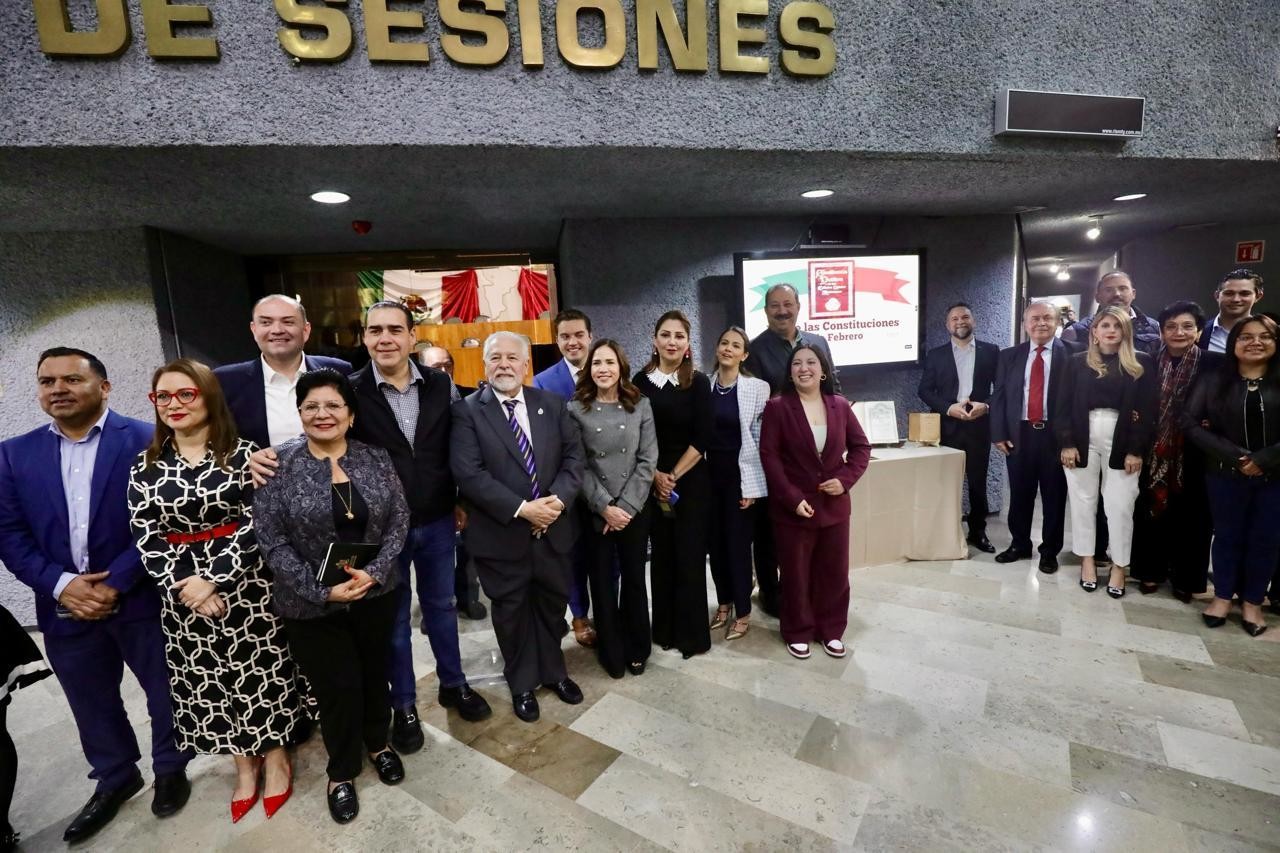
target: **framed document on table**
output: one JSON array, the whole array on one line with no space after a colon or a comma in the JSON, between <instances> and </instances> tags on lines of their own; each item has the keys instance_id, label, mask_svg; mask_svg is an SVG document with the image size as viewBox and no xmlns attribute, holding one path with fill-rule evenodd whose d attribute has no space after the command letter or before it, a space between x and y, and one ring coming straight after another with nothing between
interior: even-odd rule
<instances>
[{"instance_id":1,"label":"framed document on table","mask_svg":"<svg viewBox=\"0 0 1280 853\"><path fill-rule=\"evenodd\" d=\"M896 407L894 401L860 401L853 404L853 410L870 444L876 446L897 445L901 443L896 416Z\"/></svg>"}]
</instances>

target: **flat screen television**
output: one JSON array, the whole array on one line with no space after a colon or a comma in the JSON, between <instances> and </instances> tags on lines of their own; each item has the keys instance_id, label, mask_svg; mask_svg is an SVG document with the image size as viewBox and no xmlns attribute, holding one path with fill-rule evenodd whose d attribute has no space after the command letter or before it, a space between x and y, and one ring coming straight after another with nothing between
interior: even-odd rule
<instances>
[{"instance_id":1,"label":"flat screen television","mask_svg":"<svg viewBox=\"0 0 1280 853\"><path fill-rule=\"evenodd\" d=\"M836 367L851 368L864 366L918 364L922 357L920 320L924 250L892 251L867 251L843 249L812 249L808 250L738 253L734 256L737 285L743 312L744 327L752 339L767 328L765 293L777 284L789 284L799 293L798 328L822 335L829 343Z\"/></svg>"}]
</instances>

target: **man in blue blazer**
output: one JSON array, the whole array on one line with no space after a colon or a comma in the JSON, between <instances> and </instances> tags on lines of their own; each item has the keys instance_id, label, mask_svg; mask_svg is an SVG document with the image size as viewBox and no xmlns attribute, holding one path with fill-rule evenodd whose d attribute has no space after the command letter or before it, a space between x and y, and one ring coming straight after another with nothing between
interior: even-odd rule
<instances>
[{"instance_id":1,"label":"man in blue blazer","mask_svg":"<svg viewBox=\"0 0 1280 853\"><path fill-rule=\"evenodd\" d=\"M946 319L950 342L928 351L917 395L935 412L941 415L941 443L964 451L970 506L968 517L968 540L976 549L989 553L995 550L986 536L987 494L987 476L991 449L989 404L999 351L995 344L977 340L974 334L975 321L970 307L962 302L949 307Z\"/></svg>"},{"instance_id":2,"label":"man in blue blazer","mask_svg":"<svg viewBox=\"0 0 1280 853\"><path fill-rule=\"evenodd\" d=\"M38 400L53 423L0 443L0 559L15 576L34 590L38 624L45 637L46 653L71 707L97 790L63 834L68 843L88 838L112 820L121 804L143 789L139 748L121 698L120 686L125 664L134 673L146 694L152 739L152 761L157 780L151 810L161 818L178 812L191 792L184 769L191 756L176 749L170 690L156 588L145 572L132 535L126 498L129 470L136 457L152 440L152 425L118 415L106 406L111 388L101 361L82 350L61 347L43 351L37 366Z\"/></svg>"},{"instance_id":3,"label":"man in blue blazer","mask_svg":"<svg viewBox=\"0 0 1280 853\"><path fill-rule=\"evenodd\" d=\"M998 562L1007 563L1032 557L1031 531L1036 494L1038 490L1043 508L1039 569L1049 575L1058 570L1057 556L1062 547L1067 488L1051 421L1063 375L1071 354L1067 346L1053 336L1058 322L1058 309L1050 302L1033 302L1024 309L1023 324L1028 340L1000 352L991 401L991 441L1006 458L1010 487L1008 522L1012 541L1008 548L994 557Z\"/></svg>"},{"instance_id":4,"label":"man in blue blazer","mask_svg":"<svg viewBox=\"0 0 1280 853\"><path fill-rule=\"evenodd\" d=\"M261 355L251 360L222 366L215 370L240 435L263 448L276 445L303 433L297 410L295 390L298 377L304 372L327 367L349 375L352 366L344 360L328 357L304 355L303 349L311 330L303 305L297 300L282 294L272 294L258 301L253 308L250 329Z\"/></svg>"},{"instance_id":5,"label":"man in blue blazer","mask_svg":"<svg viewBox=\"0 0 1280 853\"><path fill-rule=\"evenodd\" d=\"M585 367L592 340L591 320L584 312L574 309L567 309L558 313L553 321L553 330L562 359L534 377L533 387L552 392L567 402L575 393L578 376ZM576 639L582 646L593 647L596 641L595 631L588 618L590 607L587 554L575 551L573 559L573 575L569 599L569 607L573 618L572 627Z\"/></svg>"}]
</instances>

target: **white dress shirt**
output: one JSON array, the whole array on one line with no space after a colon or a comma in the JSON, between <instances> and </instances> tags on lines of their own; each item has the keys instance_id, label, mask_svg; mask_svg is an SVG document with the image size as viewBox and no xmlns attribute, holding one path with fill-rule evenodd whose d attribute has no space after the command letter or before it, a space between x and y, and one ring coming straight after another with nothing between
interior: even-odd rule
<instances>
[{"instance_id":1,"label":"white dress shirt","mask_svg":"<svg viewBox=\"0 0 1280 853\"><path fill-rule=\"evenodd\" d=\"M500 403L502 415L509 421L507 408L505 402L514 398L517 402L514 412L515 417L530 445L530 449L532 454L532 434L530 426L530 421L524 396L524 389L521 385L513 396L506 394L493 387L494 398ZM523 499L512 517L518 517L527 501ZM534 461L535 467L537 462L535 455Z\"/></svg>"},{"instance_id":2,"label":"white dress shirt","mask_svg":"<svg viewBox=\"0 0 1280 853\"><path fill-rule=\"evenodd\" d=\"M1037 344L1031 342L1026 366L1024 372L1024 384L1021 411L1021 420L1028 420L1028 405L1032 367L1035 361ZM1045 419L1049 419L1049 381L1052 353L1052 340L1044 345L1043 358L1044 368L1043 413Z\"/></svg>"},{"instance_id":3,"label":"white dress shirt","mask_svg":"<svg viewBox=\"0 0 1280 853\"><path fill-rule=\"evenodd\" d=\"M958 378L958 387L956 403L967 400L972 395L976 357L976 341L971 337L968 345L962 346L952 340L951 345Z\"/></svg>"},{"instance_id":4,"label":"white dress shirt","mask_svg":"<svg viewBox=\"0 0 1280 853\"><path fill-rule=\"evenodd\" d=\"M91 493L97 453L101 435L109 410L104 407L103 413L93 427L80 440L72 440L64 434L54 421L48 427L59 438L60 452L60 470L69 521L69 548L76 573L63 572L54 587L53 596L58 599L68 584L79 575L90 572L88 535L91 516Z\"/></svg>"},{"instance_id":5,"label":"white dress shirt","mask_svg":"<svg viewBox=\"0 0 1280 853\"><path fill-rule=\"evenodd\" d=\"M563 359L575 386L577 384L582 368L575 367L567 358Z\"/></svg>"},{"instance_id":6,"label":"white dress shirt","mask_svg":"<svg viewBox=\"0 0 1280 853\"><path fill-rule=\"evenodd\" d=\"M261 355L264 383L264 395L269 439L273 447L283 442L301 435L303 430L296 399L296 387L298 379L306 372L305 357L301 357L297 371L292 379L275 371Z\"/></svg>"}]
</instances>

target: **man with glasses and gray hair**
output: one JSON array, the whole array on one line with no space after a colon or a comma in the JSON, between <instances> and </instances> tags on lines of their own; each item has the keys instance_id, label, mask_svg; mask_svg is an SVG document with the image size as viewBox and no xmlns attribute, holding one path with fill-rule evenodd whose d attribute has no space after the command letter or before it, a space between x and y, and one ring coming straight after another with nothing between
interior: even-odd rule
<instances>
[{"instance_id":1,"label":"man with glasses and gray hair","mask_svg":"<svg viewBox=\"0 0 1280 853\"><path fill-rule=\"evenodd\" d=\"M573 508L582 480L583 453L579 432L562 399L554 393L524 385L530 362L529 340L512 332L497 331L485 339L483 354L488 386L453 405L451 469L470 511L465 537L482 585L492 604L492 619L516 716L529 723L541 716L534 690L543 685L569 705L584 700L580 687L569 678L559 640L568 632L565 620L571 576L570 558L577 535Z\"/></svg>"}]
</instances>

